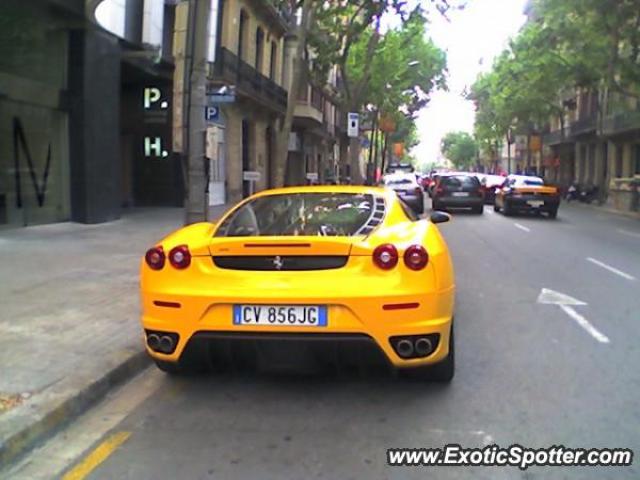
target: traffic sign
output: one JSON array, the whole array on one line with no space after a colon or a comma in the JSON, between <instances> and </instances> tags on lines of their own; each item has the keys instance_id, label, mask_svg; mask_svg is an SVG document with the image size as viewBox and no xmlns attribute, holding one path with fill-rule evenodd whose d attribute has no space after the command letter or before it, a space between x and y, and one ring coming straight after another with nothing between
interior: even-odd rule
<instances>
[{"instance_id":1,"label":"traffic sign","mask_svg":"<svg viewBox=\"0 0 640 480\"><path fill-rule=\"evenodd\" d=\"M261 173L258 171L243 171L243 180L246 181L259 181L261 178Z\"/></svg>"},{"instance_id":2,"label":"traffic sign","mask_svg":"<svg viewBox=\"0 0 640 480\"><path fill-rule=\"evenodd\" d=\"M205 109L205 120L208 122L213 122L219 120L220 115L219 108L220 107L214 106L206 106Z\"/></svg>"},{"instance_id":3,"label":"traffic sign","mask_svg":"<svg viewBox=\"0 0 640 480\"><path fill-rule=\"evenodd\" d=\"M207 96L208 104L212 105L226 103L231 103L235 102L236 98L236 91L235 86L224 86L216 90L207 92L206 94Z\"/></svg>"},{"instance_id":4,"label":"traffic sign","mask_svg":"<svg viewBox=\"0 0 640 480\"><path fill-rule=\"evenodd\" d=\"M359 137L359 114L354 112L348 112L348 137Z\"/></svg>"}]
</instances>

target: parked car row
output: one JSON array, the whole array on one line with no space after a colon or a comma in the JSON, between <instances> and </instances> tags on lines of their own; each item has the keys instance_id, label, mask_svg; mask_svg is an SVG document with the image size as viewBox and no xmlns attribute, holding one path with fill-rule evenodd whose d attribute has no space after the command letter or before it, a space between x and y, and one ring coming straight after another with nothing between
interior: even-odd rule
<instances>
[{"instance_id":1,"label":"parked car row","mask_svg":"<svg viewBox=\"0 0 640 480\"><path fill-rule=\"evenodd\" d=\"M533 176L515 175L506 176L465 172L434 172L430 175L421 177L411 173L393 173L384 177L384 185L395 190L401 200L419 214L424 212L424 191L431 197L433 210L442 210L464 208L481 215L485 204L493 205L494 211L507 215L526 212L539 214L544 212L551 218L556 218L560 201L560 194L557 187L545 185L543 178Z\"/></svg>"}]
</instances>

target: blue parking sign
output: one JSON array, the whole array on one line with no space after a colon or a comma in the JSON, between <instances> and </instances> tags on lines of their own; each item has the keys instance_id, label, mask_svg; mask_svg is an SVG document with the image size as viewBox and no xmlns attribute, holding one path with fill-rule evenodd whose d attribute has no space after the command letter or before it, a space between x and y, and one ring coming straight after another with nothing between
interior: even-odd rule
<instances>
[{"instance_id":1,"label":"blue parking sign","mask_svg":"<svg viewBox=\"0 0 640 480\"><path fill-rule=\"evenodd\" d=\"M213 122L219 120L219 107L215 106L206 106L205 109L205 118L207 122Z\"/></svg>"}]
</instances>

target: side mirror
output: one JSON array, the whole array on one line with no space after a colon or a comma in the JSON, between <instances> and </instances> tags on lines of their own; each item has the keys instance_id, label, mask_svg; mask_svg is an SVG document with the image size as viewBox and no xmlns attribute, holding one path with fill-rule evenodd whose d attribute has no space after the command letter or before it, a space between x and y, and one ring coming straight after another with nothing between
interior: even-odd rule
<instances>
[{"instance_id":1,"label":"side mirror","mask_svg":"<svg viewBox=\"0 0 640 480\"><path fill-rule=\"evenodd\" d=\"M430 219L431 223L437 224L440 223L445 223L449 221L450 221L451 217L450 215L444 212L439 211L435 211L430 215Z\"/></svg>"}]
</instances>

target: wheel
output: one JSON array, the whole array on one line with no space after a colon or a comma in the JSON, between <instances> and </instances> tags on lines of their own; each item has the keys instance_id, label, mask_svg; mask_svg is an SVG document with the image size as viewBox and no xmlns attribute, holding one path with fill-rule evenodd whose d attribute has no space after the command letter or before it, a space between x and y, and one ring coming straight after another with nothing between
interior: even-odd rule
<instances>
[{"instance_id":1,"label":"wheel","mask_svg":"<svg viewBox=\"0 0 640 480\"><path fill-rule=\"evenodd\" d=\"M508 202L505 200L503 204L503 214L506 216L510 216L512 213L511 209Z\"/></svg>"},{"instance_id":2,"label":"wheel","mask_svg":"<svg viewBox=\"0 0 640 480\"><path fill-rule=\"evenodd\" d=\"M170 375L189 375L206 373L209 369L210 365L207 361L207 351L204 344L198 344L196 343L187 347L183 352L178 362L172 362L153 358L158 369Z\"/></svg>"},{"instance_id":3,"label":"wheel","mask_svg":"<svg viewBox=\"0 0 640 480\"><path fill-rule=\"evenodd\" d=\"M556 219L557 217L558 210L557 208L548 212L548 215L550 219Z\"/></svg>"},{"instance_id":4,"label":"wheel","mask_svg":"<svg viewBox=\"0 0 640 480\"><path fill-rule=\"evenodd\" d=\"M452 320L449 341L449 352L446 358L442 361L434 365L431 365L409 369L406 370L406 374L411 378L419 380L423 380L434 381L440 383L450 383L454 377L455 371L455 350L454 327L454 323Z\"/></svg>"},{"instance_id":5,"label":"wheel","mask_svg":"<svg viewBox=\"0 0 640 480\"><path fill-rule=\"evenodd\" d=\"M499 212L500 210L499 206L495 203L494 202L493 208L494 212Z\"/></svg>"},{"instance_id":6,"label":"wheel","mask_svg":"<svg viewBox=\"0 0 640 480\"><path fill-rule=\"evenodd\" d=\"M473 209L473 213L479 214L483 214L484 208L483 206L478 206L480 207L474 207Z\"/></svg>"},{"instance_id":7,"label":"wheel","mask_svg":"<svg viewBox=\"0 0 640 480\"><path fill-rule=\"evenodd\" d=\"M445 360L433 366L432 367L432 379L437 382L448 383L452 381L455 373L455 349L454 328L454 324L452 320L449 341L449 352Z\"/></svg>"},{"instance_id":8,"label":"wheel","mask_svg":"<svg viewBox=\"0 0 640 480\"><path fill-rule=\"evenodd\" d=\"M178 375L184 373L184 370L181 365L177 362L171 362L154 359L154 361L158 369L170 375Z\"/></svg>"}]
</instances>

